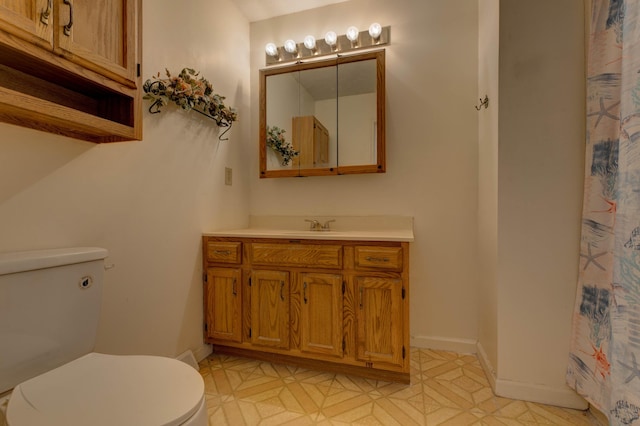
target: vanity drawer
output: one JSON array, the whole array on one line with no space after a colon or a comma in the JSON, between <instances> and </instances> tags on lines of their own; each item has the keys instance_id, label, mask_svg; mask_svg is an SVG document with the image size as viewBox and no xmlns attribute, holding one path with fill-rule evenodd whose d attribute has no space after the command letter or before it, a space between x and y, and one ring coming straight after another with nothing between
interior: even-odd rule
<instances>
[{"instance_id":1,"label":"vanity drawer","mask_svg":"<svg viewBox=\"0 0 640 426\"><path fill-rule=\"evenodd\" d=\"M403 251L402 247L365 246L355 246L355 269L380 269L397 271L401 271L403 267Z\"/></svg>"},{"instance_id":2,"label":"vanity drawer","mask_svg":"<svg viewBox=\"0 0 640 426\"><path fill-rule=\"evenodd\" d=\"M211 241L207 241L206 253L207 261L211 262L232 263L237 264L241 262L242 244L241 242L231 242Z\"/></svg>"},{"instance_id":3,"label":"vanity drawer","mask_svg":"<svg viewBox=\"0 0 640 426\"><path fill-rule=\"evenodd\" d=\"M288 243L284 244L272 243L253 243L251 246L251 257L253 265L268 265L299 266L327 268L341 268L343 263L342 248L340 245L321 245Z\"/></svg>"}]
</instances>

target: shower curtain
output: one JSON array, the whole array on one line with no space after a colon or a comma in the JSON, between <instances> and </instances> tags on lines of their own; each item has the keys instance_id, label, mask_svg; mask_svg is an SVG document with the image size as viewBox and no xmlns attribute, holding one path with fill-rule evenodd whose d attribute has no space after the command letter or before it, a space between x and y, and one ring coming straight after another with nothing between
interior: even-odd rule
<instances>
[{"instance_id":1,"label":"shower curtain","mask_svg":"<svg viewBox=\"0 0 640 426\"><path fill-rule=\"evenodd\" d=\"M608 416L611 425L640 425L640 0L593 0L587 79L587 129L585 178L578 290L576 296L567 382L594 406Z\"/></svg>"}]
</instances>

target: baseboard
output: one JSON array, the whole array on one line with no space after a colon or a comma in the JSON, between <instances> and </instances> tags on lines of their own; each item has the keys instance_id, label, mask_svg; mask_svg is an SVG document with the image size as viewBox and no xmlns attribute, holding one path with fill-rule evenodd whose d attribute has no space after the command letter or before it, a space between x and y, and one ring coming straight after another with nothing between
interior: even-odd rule
<instances>
[{"instance_id":1,"label":"baseboard","mask_svg":"<svg viewBox=\"0 0 640 426\"><path fill-rule=\"evenodd\" d=\"M476 341L471 339L460 339L440 337L430 336L411 336L411 346L424 349L432 349L467 354L476 353Z\"/></svg>"},{"instance_id":2,"label":"baseboard","mask_svg":"<svg viewBox=\"0 0 640 426\"><path fill-rule=\"evenodd\" d=\"M562 407L580 410L586 410L589 406L588 402L581 397L574 391L568 387L564 388L558 388L522 382L516 382L497 378L495 390L496 395L513 399L523 400Z\"/></svg>"},{"instance_id":3,"label":"baseboard","mask_svg":"<svg viewBox=\"0 0 640 426\"><path fill-rule=\"evenodd\" d=\"M496 370L489 360L480 342L477 343L477 354L481 365L489 381L494 394L507 398L535 402L550 405L581 410L586 410L590 405L574 391L567 386L559 388L523 382L517 382L498 378Z\"/></svg>"},{"instance_id":4,"label":"baseboard","mask_svg":"<svg viewBox=\"0 0 640 426\"><path fill-rule=\"evenodd\" d=\"M482 367L489 382L494 394L496 393L496 383L497 375L496 371L494 367L490 361L481 343L477 341L477 356Z\"/></svg>"},{"instance_id":5,"label":"baseboard","mask_svg":"<svg viewBox=\"0 0 640 426\"><path fill-rule=\"evenodd\" d=\"M200 362L212 353L212 346L204 343L197 348L193 351L193 354L197 361Z\"/></svg>"}]
</instances>

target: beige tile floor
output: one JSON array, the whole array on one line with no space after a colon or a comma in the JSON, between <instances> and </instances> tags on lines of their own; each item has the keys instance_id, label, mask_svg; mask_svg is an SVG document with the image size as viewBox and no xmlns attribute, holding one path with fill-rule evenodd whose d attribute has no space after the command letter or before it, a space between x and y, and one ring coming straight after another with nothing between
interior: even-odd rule
<instances>
[{"instance_id":1,"label":"beige tile floor","mask_svg":"<svg viewBox=\"0 0 640 426\"><path fill-rule=\"evenodd\" d=\"M589 413L539 404L496 397L493 393L476 356L421 349L411 349L411 384L407 385L371 380L331 373L326 373L247 359L213 354L200 363L200 372L204 379L210 426L229 425L233 426L252 425L433 425L596 425L600 424Z\"/></svg>"}]
</instances>

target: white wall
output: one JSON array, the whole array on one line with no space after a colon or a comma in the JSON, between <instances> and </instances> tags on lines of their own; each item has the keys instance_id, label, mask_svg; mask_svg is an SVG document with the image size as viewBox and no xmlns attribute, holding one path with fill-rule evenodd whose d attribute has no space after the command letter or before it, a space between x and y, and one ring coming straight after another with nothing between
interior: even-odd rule
<instances>
[{"instance_id":1,"label":"white wall","mask_svg":"<svg viewBox=\"0 0 640 426\"><path fill-rule=\"evenodd\" d=\"M479 352L481 358L486 364L486 369L490 371L490 379L495 379L495 368L498 364L497 353L498 334L497 319L498 308L497 303L497 279L498 195L498 129L499 93L499 37L500 19L499 12L500 0L479 0L478 66L478 100L488 95L490 107L481 109L478 113L479 120L478 135L479 140L478 209L478 254L479 258L478 281L479 326L478 330Z\"/></svg>"},{"instance_id":2,"label":"white wall","mask_svg":"<svg viewBox=\"0 0 640 426\"><path fill-rule=\"evenodd\" d=\"M582 0L521 2L504 0L500 2L498 194L497 341L497 375L496 392L501 395L585 408L586 403L564 384L569 346L571 318L578 270L585 130L584 4Z\"/></svg>"},{"instance_id":3,"label":"white wall","mask_svg":"<svg viewBox=\"0 0 640 426\"><path fill-rule=\"evenodd\" d=\"M477 0L399 0L391 2L382 0L352 0L347 2L251 24L252 140L258 145L258 70L264 66L264 45L271 41L281 46L287 38L302 40L308 33L320 39L330 29L342 35L350 24L365 30L374 21L391 27L391 43L386 49L387 119L387 174L297 178L259 179L257 150L253 155L250 198L252 214L323 215L409 215L415 218L415 242L411 247L411 331L414 345L428 345L473 352L477 335L477 271L476 236L478 140L477 113L474 108L477 90Z\"/></svg>"},{"instance_id":4,"label":"white wall","mask_svg":"<svg viewBox=\"0 0 640 426\"><path fill-rule=\"evenodd\" d=\"M174 356L190 348L202 355L202 324L201 231L241 226L248 221L248 168L246 163L249 135L249 25L230 0L191 0L189 7L167 0L143 0L143 77L148 78L167 67L176 74L185 66L200 70L217 92L227 97L226 103L239 109L239 120L232 128L228 142L218 142L218 129L211 121L194 113L187 114L172 106L165 107L162 113L153 116L144 111L144 141L97 145L0 123L0 251L85 245L106 247L116 268L107 272L97 350L112 353L146 353ZM224 186L224 166L233 167L233 186Z\"/></svg>"}]
</instances>

